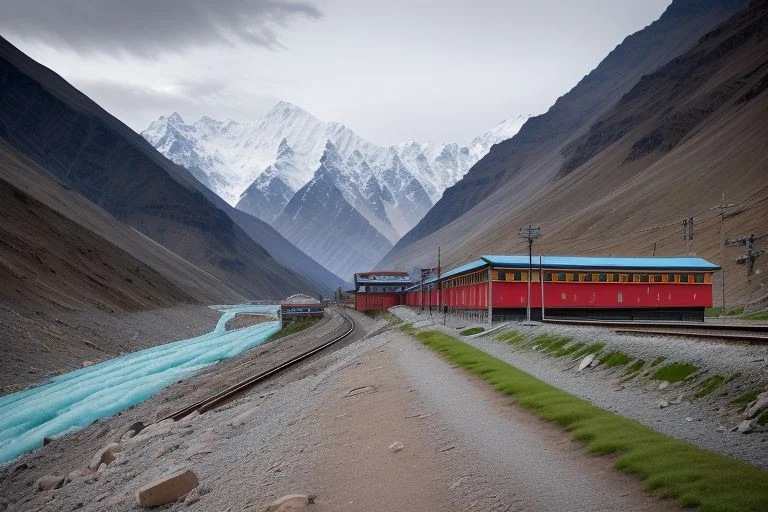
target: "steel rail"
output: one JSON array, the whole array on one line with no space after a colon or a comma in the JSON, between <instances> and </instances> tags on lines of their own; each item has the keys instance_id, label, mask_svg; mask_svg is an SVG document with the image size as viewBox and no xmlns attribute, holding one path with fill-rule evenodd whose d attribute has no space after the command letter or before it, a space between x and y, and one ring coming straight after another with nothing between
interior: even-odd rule
<instances>
[{"instance_id":1,"label":"steel rail","mask_svg":"<svg viewBox=\"0 0 768 512\"><path fill-rule=\"evenodd\" d=\"M713 324L705 322L687 322L665 321L633 321L629 320L625 321L613 320L580 320L552 319L548 318L543 321L545 323L595 326L614 327L649 327L698 329L707 330L722 330L754 332L764 332L768 333L768 324L758 323L752 325L748 324Z\"/></svg>"},{"instance_id":2,"label":"steel rail","mask_svg":"<svg viewBox=\"0 0 768 512\"><path fill-rule=\"evenodd\" d=\"M166 416L160 420L172 419L176 421L194 412L204 413L229 401L236 395L306 359L345 338L355 330L355 321L339 310L339 314L349 326L348 330L338 337L306 351L282 363L239 382L217 393Z\"/></svg>"}]
</instances>

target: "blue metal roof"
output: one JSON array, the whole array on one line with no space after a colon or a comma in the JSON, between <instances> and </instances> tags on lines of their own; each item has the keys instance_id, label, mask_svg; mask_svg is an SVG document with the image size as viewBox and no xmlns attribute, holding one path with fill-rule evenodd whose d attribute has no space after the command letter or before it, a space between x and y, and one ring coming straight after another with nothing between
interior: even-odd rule
<instances>
[{"instance_id":1,"label":"blue metal roof","mask_svg":"<svg viewBox=\"0 0 768 512\"><path fill-rule=\"evenodd\" d=\"M446 272L441 275L441 280L447 278L460 274L475 270L484 267L488 265L488 262L483 259L478 259L452 269Z\"/></svg>"},{"instance_id":2,"label":"blue metal roof","mask_svg":"<svg viewBox=\"0 0 768 512\"><path fill-rule=\"evenodd\" d=\"M529 266L529 257L526 255L485 255L480 257L486 262L491 264L496 267L507 267L520 268ZM532 256L533 266L539 267L539 256Z\"/></svg>"},{"instance_id":3,"label":"blue metal roof","mask_svg":"<svg viewBox=\"0 0 768 512\"><path fill-rule=\"evenodd\" d=\"M559 269L576 268L645 270L704 270L709 271L720 270L719 266L697 257L603 257L533 256L533 266L539 266L540 257L543 268L555 268ZM528 266L529 260L528 256L512 255L508 256L496 255L488 255L481 258L494 266L524 268Z\"/></svg>"}]
</instances>

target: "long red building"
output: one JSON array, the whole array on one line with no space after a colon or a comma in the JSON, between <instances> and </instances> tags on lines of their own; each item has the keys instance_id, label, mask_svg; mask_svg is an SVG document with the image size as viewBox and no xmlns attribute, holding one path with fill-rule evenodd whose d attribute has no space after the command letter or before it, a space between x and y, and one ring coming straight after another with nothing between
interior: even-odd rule
<instances>
[{"instance_id":1,"label":"long red building","mask_svg":"<svg viewBox=\"0 0 768 512\"><path fill-rule=\"evenodd\" d=\"M488 255L450 270L438 277L433 276L406 289L404 305L451 313L482 312L488 320L508 320L524 318L530 303L532 318L570 318L703 320L705 307L712 307L712 276L720 267L700 258L690 257L652 258L576 257L535 256L529 261L529 256L508 256ZM530 300L529 295L529 264L530 268Z\"/></svg>"}]
</instances>

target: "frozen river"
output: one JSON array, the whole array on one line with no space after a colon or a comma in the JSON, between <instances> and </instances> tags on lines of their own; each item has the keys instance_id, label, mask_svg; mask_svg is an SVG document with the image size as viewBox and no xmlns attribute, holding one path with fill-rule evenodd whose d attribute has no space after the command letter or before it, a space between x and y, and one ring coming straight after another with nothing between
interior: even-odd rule
<instances>
[{"instance_id":1,"label":"frozen river","mask_svg":"<svg viewBox=\"0 0 768 512\"><path fill-rule=\"evenodd\" d=\"M263 323L229 332L225 331L225 324L238 313L260 313L277 317L279 306L273 305L213 306L223 313L213 332L196 337L165 344L121 356L55 377L47 384L5 396L0 397L0 463L8 461L29 450L41 446L44 436L52 437L88 426L98 419L115 414L150 397L168 385L187 375L260 344L279 329L279 321Z\"/></svg>"}]
</instances>

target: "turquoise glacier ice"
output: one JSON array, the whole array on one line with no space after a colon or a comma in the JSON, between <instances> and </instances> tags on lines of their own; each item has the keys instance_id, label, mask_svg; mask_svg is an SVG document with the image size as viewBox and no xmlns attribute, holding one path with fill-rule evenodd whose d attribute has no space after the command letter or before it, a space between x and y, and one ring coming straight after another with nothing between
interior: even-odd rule
<instances>
[{"instance_id":1,"label":"turquoise glacier ice","mask_svg":"<svg viewBox=\"0 0 768 512\"><path fill-rule=\"evenodd\" d=\"M165 344L117 357L55 377L46 384L20 392L0 397L0 462L5 462L41 445L45 436L52 437L86 427L97 420L114 414L146 399L181 378L224 359L229 358L260 344L279 329L279 321L267 322L228 332L224 329L226 323L238 313L260 313L276 316L279 306L265 305L214 306L223 313L213 331L197 337Z\"/></svg>"}]
</instances>

